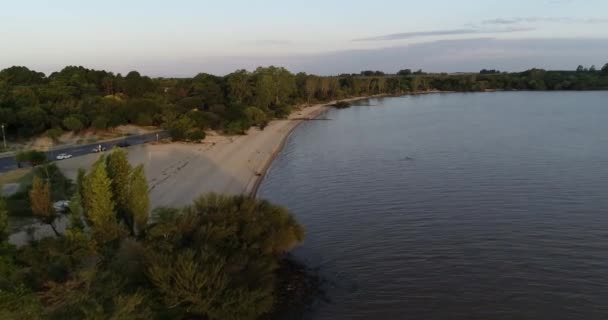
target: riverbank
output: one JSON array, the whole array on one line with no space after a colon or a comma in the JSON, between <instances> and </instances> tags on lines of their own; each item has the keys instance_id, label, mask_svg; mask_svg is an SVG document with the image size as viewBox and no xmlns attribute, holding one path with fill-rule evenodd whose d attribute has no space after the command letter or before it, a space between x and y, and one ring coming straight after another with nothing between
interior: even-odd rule
<instances>
[{"instance_id":1,"label":"riverbank","mask_svg":"<svg viewBox=\"0 0 608 320\"><path fill-rule=\"evenodd\" d=\"M294 129L304 121L317 118L330 108L336 101L298 108L286 119L273 120L262 130L254 128L249 129L246 135L232 136L209 134L202 144L169 143L165 144L148 144L129 147L129 160L133 165L144 164L150 188L151 207L188 205L201 194L211 192L230 194L242 194L255 195L264 175ZM99 155L94 153L57 162L57 164L69 178L75 179L79 168L89 168ZM343 100L352 102L370 97L358 97Z\"/></svg>"}]
</instances>

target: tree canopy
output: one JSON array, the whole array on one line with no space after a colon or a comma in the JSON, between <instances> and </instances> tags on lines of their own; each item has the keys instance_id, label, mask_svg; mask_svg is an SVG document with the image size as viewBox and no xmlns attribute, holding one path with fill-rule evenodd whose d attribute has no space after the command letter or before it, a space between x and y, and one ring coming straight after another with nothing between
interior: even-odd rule
<instances>
[{"instance_id":1,"label":"tree canopy","mask_svg":"<svg viewBox=\"0 0 608 320\"><path fill-rule=\"evenodd\" d=\"M101 70L93 70L78 66L69 66L48 76L24 67L11 67L0 71L0 122L6 124L8 137L28 137L49 132L49 136L55 136L63 130L76 131L89 129L102 130L125 124L162 126L172 132L177 139L188 139L190 135L201 136L196 132L208 129L222 130L231 133L243 133L251 126L260 124L261 115L252 108L263 111L266 120L285 117L295 105L329 101L355 96L378 94L400 94L422 90L479 91L490 89L513 90L591 90L608 88L608 70L605 65L599 72L592 66L588 68L580 66L574 71L547 71L534 69L522 72L506 73L493 69L482 69L479 73L463 74L436 74L404 69L390 75L382 71L366 70L356 74L344 74L337 76L318 76L302 73L294 74L281 67L260 67L253 71L238 70L223 77L202 73L190 78L150 78L132 70L125 76Z\"/></svg>"}]
</instances>

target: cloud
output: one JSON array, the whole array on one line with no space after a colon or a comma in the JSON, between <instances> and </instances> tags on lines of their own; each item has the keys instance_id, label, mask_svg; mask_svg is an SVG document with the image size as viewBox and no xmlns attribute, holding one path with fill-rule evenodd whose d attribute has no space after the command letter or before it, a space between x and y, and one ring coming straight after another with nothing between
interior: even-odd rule
<instances>
[{"instance_id":1,"label":"cloud","mask_svg":"<svg viewBox=\"0 0 608 320\"><path fill-rule=\"evenodd\" d=\"M380 41L401 40L419 37L438 36L460 35L483 34L509 33L531 31L535 28L512 28L492 29L485 29L469 28L463 29L441 30L428 31L410 32L398 33L362 38L354 39L353 41L361 42L362 41Z\"/></svg>"},{"instance_id":2,"label":"cloud","mask_svg":"<svg viewBox=\"0 0 608 320\"><path fill-rule=\"evenodd\" d=\"M63 60L56 59L27 63L28 67L47 73L58 70L67 64L80 64L91 68L104 69L124 74L133 69L150 76L175 77L191 77L200 72L205 72L222 75L244 68L252 70L259 66L276 65L285 67L293 72L305 72L323 75L358 72L362 70L380 70L386 72L394 72L401 69L421 69L431 72L476 72L484 68L505 71L521 71L535 67L547 69L573 70L579 65L603 65L607 62L608 38L587 39L583 38L556 39L546 38L524 39L498 39L486 37L482 38L441 40L398 46L373 49L344 50L312 54L236 55L208 56L186 54L176 57L135 56L131 57L121 55L119 59L114 60L107 58L105 60L82 57L67 57ZM0 69L15 64L25 64L21 61L7 62L3 60L0 64Z\"/></svg>"},{"instance_id":3,"label":"cloud","mask_svg":"<svg viewBox=\"0 0 608 320\"><path fill-rule=\"evenodd\" d=\"M557 23L580 24L599 24L608 23L608 19L602 18L581 18L559 17L517 17L513 18L501 18L489 19L482 21L482 24L489 25L508 25L526 23L536 23L540 22Z\"/></svg>"}]
</instances>

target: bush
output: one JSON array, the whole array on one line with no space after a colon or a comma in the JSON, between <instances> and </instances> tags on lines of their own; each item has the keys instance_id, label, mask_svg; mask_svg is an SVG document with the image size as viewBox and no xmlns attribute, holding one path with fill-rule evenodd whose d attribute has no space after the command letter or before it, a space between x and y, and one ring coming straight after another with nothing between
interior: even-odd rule
<instances>
[{"instance_id":1,"label":"bush","mask_svg":"<svg viewBox=\"0 0 608 320\"><path fill-rule=\"evenodd\" d=\"M246 134L246 130L250 127L248 123L245 123L245 121L235 121L228 123L224 131L226 134L233 135L241 135Z\"/></svg>"},{"instance_id":2,"label":"bush","mask_svg":"<svg viewBox=\"0 0 608 320\"><path fill-rule=\"evenodd\" d=\"M255 126L260 126L265 123L267 122L267 117L265 113L260 109L256 107L249 107L245 109L245 113L250 123Z\"/></svg>"},{"instance_id":3,"label":"bush","mask_svg":"<svg viewBox=\"0 0 608 320\"><path fill-rule=\"evenodd\" d=\"M153 124L153 122L152 117L148 114L139 114L136 119L135 124L141 126L149 126Z\"/></svg>"},{"instance_id":4,"label":"bush","mask_svg":"<svg viewBox=\"0 0 608 320\"><path fill-rule=\"evenodd\" d=\"M92 127L97 130L104 130L107 128L108 122L107 118L102 116L96 118L95 119L92 123Z\"/></svg>"},{"instance_id":5,"label":"bush","mask_svg":"<svg viewBox=\"0 0 608 320\"><path fill-rule=\"evenodd\" d=\"M47 130L46 135L50 138L55 141L60 137L63 132L64 131L60 128L57 127Z\"/></svg>"},{"instance_id":6,"label":"bush","mask_svg":"<svg viewBox=\"0 0 608 320\"><path fill-rule=\"evenodd\" d=\"M187 133L187 139L191 141L199 142L203 140L205 140L204 139L206 135L204 131L199 129L194 129L196 130L192 130Z\"/></svg>"},{"instance_id":7,"label":"bush","mask_svg":"<svg viewBox=\"0 0 608 320\"><path fill-rule=\"evenodd\" d=\"M194 127L194 123L191 119L186 116L183 116L178 119L171 122L168 126L168 130L171 137L174 141L179 141L183 140L187 138L187 133Z\"/></svg>"},{"instance_id":8,"label":"bush","mask_svg":"<svg viewBox=\"0 0 608 320\"><path fill-rule=\"evenodd\" d=\"M66 118L65 118L62 123L65 128L70 131L74 131L76 132L81 130L84 126L81 120L79 119L75 116L70 116Z\"/></svg>"}]
</instances>

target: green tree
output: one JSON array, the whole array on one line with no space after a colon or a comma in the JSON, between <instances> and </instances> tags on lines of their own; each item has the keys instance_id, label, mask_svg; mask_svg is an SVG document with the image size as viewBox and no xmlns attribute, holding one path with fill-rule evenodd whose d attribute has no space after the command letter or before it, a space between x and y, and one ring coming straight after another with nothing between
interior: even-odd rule
<instances>
[{"instance_id":1,"label":"green tree","mask_svg":"<svg viewBox=\"0 0 608 320\"><path fill-rule=\"evenodd\" d=\"M57 214L53 207L50 184L49 182L45 181L36 174L33 179L31 188L29 194L32 212L40 221L50 226L56 235L61 236L54 225L54 222L57 217Z\"/></svg>"},{"instance_id":2,"label":"green tree","mask_svg":"<svg viewBox=\"0 0 608 320\"><path fill-rule=\"evenodd\" d=\"M303 239L303 230L286 209L269 203L244 196L225 196L211 194L199 197L193 204L170 216L166 215L147 231L146 238L148 257L148 277L162 298L165 304L186 310L192 315L210 319L255 319L271 310L274 302L275 272L277 265L277 255L294 247Z\"/></svg>"},{"instance_id":3,"label":"green tree","mask_svg":"<svg viewBox=\"0 0 608 320\"><path fill-rule=\"evenodd\" d=\"M92 127L97 130L104 130L107 128L108 122L107 118L103 116L101 116L94 119L91 124Z\"/></svg>"},{"instance_id":4,"label":"green tree","mask_svg":"<svg viewBox=\"0 0 608 320\"><path fill-rule=\"evenodd\" d=\"M93 235L96 241L100 244L104 244L117 239L122 235L122 231L118 224L115 209L115 204L113 200L111 181L107 174L104 156L94 163L89 174L84 179L82 192L84 213L93 231Z\"/></svg>"},{"instance_id":5,"label":"green tree","mask_svg":"<svg viewBox=\"0 0 608 320\"><path fill-rule=\"evenodd\" d=\"M69 116L62 121L63 125L67 130L77 132L83 129L84 125L83 124L79 118L75 116Z\"/></svg>"},{"instance_id":6,"label":"green tree","mask_svg":"<svg viewBox=\"0 0 608 320\"><path fill-rule=\"evenodd\" d=\"M608 63L607 63L602 67L601 71L601 74L604 76L608 76Z\"/></svg>"},{"instance_id":7,"label":"green tree","mask_svg":"<svg viewBox=\"0 0 608 320\"><path fill-rule=\"evenodd\" d=\"M183 140L187 137L187 133L194 127L195 123L191 119L186 116L183 116L176 120L175 120L168 125L168 130L171 137L174 141L179 141Z\"/></svg>"},{"instance_id":8,"label":"green tree","mask_svg":"<svg viewBox=\"0 0 608 320\"><path fill-rule=\"evenodd\" d=\"M268 120L266 115L263 111L258 108L254 107L249 107L245 109L245 113L251 125L258 126L262 126L266 124Z\"/></svg>"},{"instance_id":9,"label":"green tree","mask_svg":"<svg viewBox=\"0 0 608 320\"><path fill-rule=\"evenodd\" d=\"M106 158L106 169L108 177L111 182L111 188L116 211L119 217L124 221L131 232L134 230L134 224L132 215L130 213L130 199L131 195L129 191L129 187L131 182L131 177L133 168L128 161L128 156L125 149L114 149Z\"/></svg>"},{"instance_id":10,"label":"green tree","mask_svg":"<svg viewBox=\"0 0 608 320\"><path fill-rule=\"evenodd\" d=\"M130 181L128 193L128 211L130 220L133 222L131 231L134 235L142 230L146 227L148 221L150 204L148 192L148 183L145 174L143 165L139 165L132 170L130 177Z\"/></svg>"},{"instance_id":11,"label":"green tree","mask_svg":"<svg viewBox=\"0 0 608 320\"><path fill-rule=\"evenodd\" d=\"M238 70L226 76L228 88L228 97L232 104L240 104L247 103L250 99L252 95L252 87L250 83L250 74L245 70Z\"/></svg>"}]
</instances>

